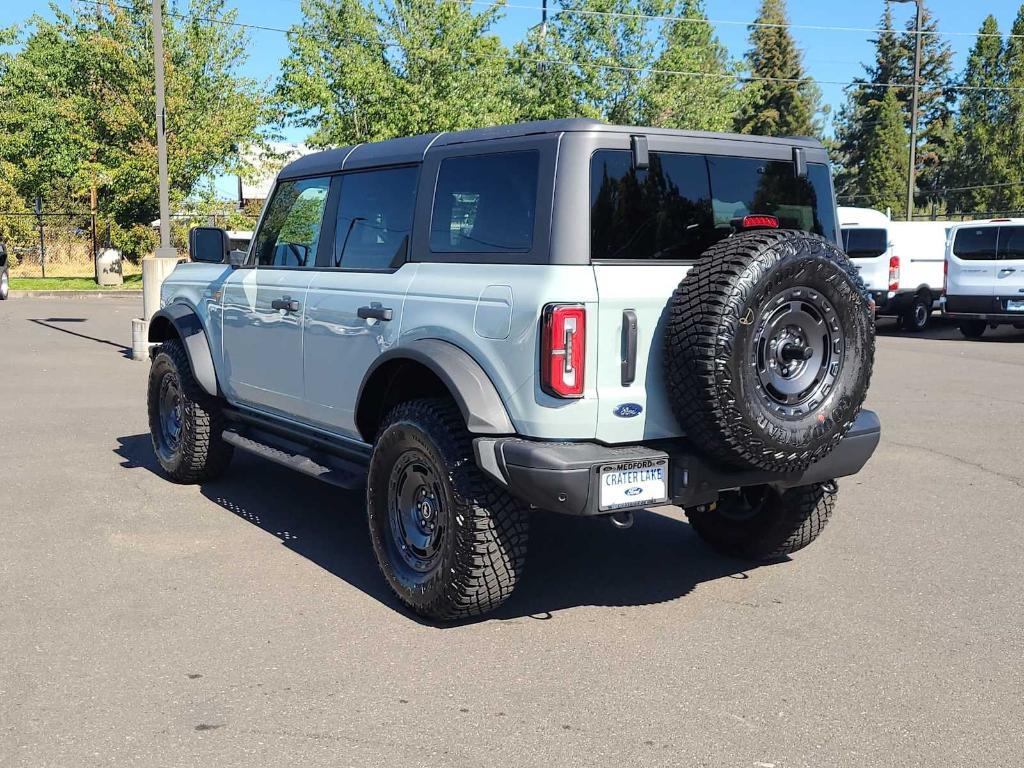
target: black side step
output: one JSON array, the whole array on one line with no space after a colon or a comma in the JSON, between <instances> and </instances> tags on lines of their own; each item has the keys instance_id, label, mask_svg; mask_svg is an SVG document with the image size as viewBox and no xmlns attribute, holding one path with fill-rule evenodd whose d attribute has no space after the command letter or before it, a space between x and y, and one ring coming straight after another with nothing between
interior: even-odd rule
<instances>
[{"instance_id":1,"label":"black side step","mask_svg":"<svg viewBox=\"0 0 1024 768\"><path fill-rule=\"evenodd\" d=\"M351 490L365 487L367 472L365 465L311 449L263 431L242 427L225 429L222 434L225 441L238 448L252 453L306 475L342 488Z\"/></svg>"}]
</instances>

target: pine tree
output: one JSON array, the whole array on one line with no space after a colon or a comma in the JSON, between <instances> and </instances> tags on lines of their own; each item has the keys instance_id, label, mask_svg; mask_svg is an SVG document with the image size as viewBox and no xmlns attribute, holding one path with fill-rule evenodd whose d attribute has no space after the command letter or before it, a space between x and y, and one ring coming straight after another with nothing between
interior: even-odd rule
<instances>
[{"instance_id":1,"label":"pine tree","mask_svg":"<svg viewBox=\"0 0 1024 768\"><path fill-rule=\"evenodd\" d=\"M750 29L751 48L747 57L752 79L743 89L748 100L738 116L735 126L739 132L762 135L820 135L821 127L815 118L819 111L820 93L815 84L804 72L801 54L788 30L784 0L762 0L758 17Z\"/></svg>"},{"instance_id":2,"label":"pine tree","mask_svg":"<svg viewBox=\"0 0 1024 768\"><path fill-rule=\"evenodd\" d=\"M864 200L869 206L880 210L891 209L893 216L904 216L906 211L905 191L909 140L904 123L902 108L894 88L887 88L881 99L870 102L865 113L867 127L864 138L863 166L858 185Z\"/></svg>"},{"instance_id":3,"label":"pine tree","mask_svg":"<svg viewBox=\"0 0 1024 768\"><path fill-rule=\"evenodd\" d=\"M950 197L951 202L958 210L984 212L998 210L1006 206L1007 191L1006 187L992 186L1010 182L1009 163L1004 153L1007 104L1005 92L996 89L1006 86L1003 47L996 18L990 14L983 22L976 42L970 53L961 82L972 90L964 90L955 127L960 141L960 151L953 167L952 178L959 187L987 185L987 187L960 191Z\"/></svg>"},{"instance_id":4,"label":"pine tree","mask_svg":"<svg viewBox=\"0 0 1024 768\"><path fill-rule=\"evenodd\" d=\"M643 94L642 123L662 127L717 131L727 131L736 119L743 97L734 77L740 71L737 63L733 62L708 23L703 0L682 0L676 14L686 20L664 25L664 48L653 66L653 73L647 78ZM702 73L698 75L672 74L681 72Z\"/></svg>"},{"instance_id":5,"label":"pine tree","mask_svg":"<svg viewBox=\"0 0 1024 768\"><path fill-rule=\"evenodd\" d=\"M1022 4L1011 30L1011 36L1004 49L1003 71L1005 78L1005 83L1009 89L1006 95L1004 127L1004 153L1009 160L1010 178L1006 181L1013 185L1005 188L1005 201L1008 209L1016 211L1024 211L1024 184L1016 183L1024 181L1024 6Z\"/></svg>"}]
</instances>

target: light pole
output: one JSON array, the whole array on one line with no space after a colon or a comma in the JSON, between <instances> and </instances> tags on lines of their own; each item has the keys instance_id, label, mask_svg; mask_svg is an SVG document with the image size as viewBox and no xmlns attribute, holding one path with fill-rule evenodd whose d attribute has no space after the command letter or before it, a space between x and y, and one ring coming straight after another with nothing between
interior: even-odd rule
<instances>
[{"instance_id":1,"label":"light pole","mask_svg":"<svg viewBox=\"0 0 1024 768\"><path fill-rule=\"evenodd\" d=\"M912 95L910 121L910 139L907 194L907 221L911 221L913 217L916 174L916 146L918 129L919 87L922 51L923 0L889 0L898 3L913 2L916 7L915 30L914 71L912 85Z\"/></svg>"}]
</instances>

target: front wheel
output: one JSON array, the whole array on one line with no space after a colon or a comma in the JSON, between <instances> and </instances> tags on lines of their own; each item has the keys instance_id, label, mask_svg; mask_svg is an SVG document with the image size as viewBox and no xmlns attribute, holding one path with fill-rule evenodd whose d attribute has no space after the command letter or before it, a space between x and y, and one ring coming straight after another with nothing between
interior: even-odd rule
<instances>
[{"instance_id":1,"label":"front wheel","mask_svg":"<svg viewBox=\"0 0 1024 768\"><path fill-rule=\"evenodd\" d=\"M714 548L727 555L758 561L773 560L795 552L807 546L819 536L827 523L835 506L837 487L833 481L789 489L782 493L768 486L754 486L724 495L718 503L686 510L686 514L693 529Z\"/></svg>"},{"instance_id":2,"label":"front wheel","mask_svg":"<svg viewBox=\"0 0 1024 768\"><path fill-rule=\"evenodd\" d=\"M981 337L985 332L987 328L987 323L982 320L964 320L959 323L959 330L964 337L970 339L976 339Z\"/></svg>"},{"instance_id":3,"label":"front wheel","mask_svg":"<svg viewBox=\"0 0 1024 768\"><path fill-rule=\"evenodd\" d=\"M376 559L389 585L403 603L418 614L437 621L452 621L480 615L497 608L510 596L524 569L527 539L527 513L523 506L479 470L474 461L470 437L457 408L450 401L423 399L400 404L389 414L380 432L372 454L367 489L369 527Z\"/></svg>"},{"instance_id":4,"label":"front wheel","mask_svg":"<svg viewBox=\"0 0 1024 768\"><path fill-rule=\"evenodd\" d=\"M227 468L233 453L232 446L223 440L222 433L224 424L220 402L204 392L194 378L187 355L180 341L174 338L163 343L158 350L151 366L148 389L148 412L152 443L158 462L171 479L180 483L196 483L215 478Z\"/></svg>"}]
</instances>

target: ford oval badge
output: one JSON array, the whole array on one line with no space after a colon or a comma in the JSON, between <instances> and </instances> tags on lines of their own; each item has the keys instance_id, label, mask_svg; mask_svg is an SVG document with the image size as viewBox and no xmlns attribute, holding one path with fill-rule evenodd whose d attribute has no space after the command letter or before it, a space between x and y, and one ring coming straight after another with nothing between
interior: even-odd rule
<instances>
[{"instance_id":1,"label":"ford oval badge","mask_svg":"<svg viewBox=\"0 0 1024 768\"><path fill-rule=\"evenodd\" d=\"M643 492L643 488L638 486L627 488L624 492L625 495L630 497L638 495Z\"/></svg>"},{"instance_id":2,"label":"ford oval badge","mask_svg":"<svg viewBox=\"0 0 1024 768\"><path fill-rule=\"evenodd\" d=\"M638 416L643 411L643 407L639 404L633 403L624 403L615 407L614 411L613 411L616 416L622 418L632 418Z\"/></svg>"}]
</instances>

